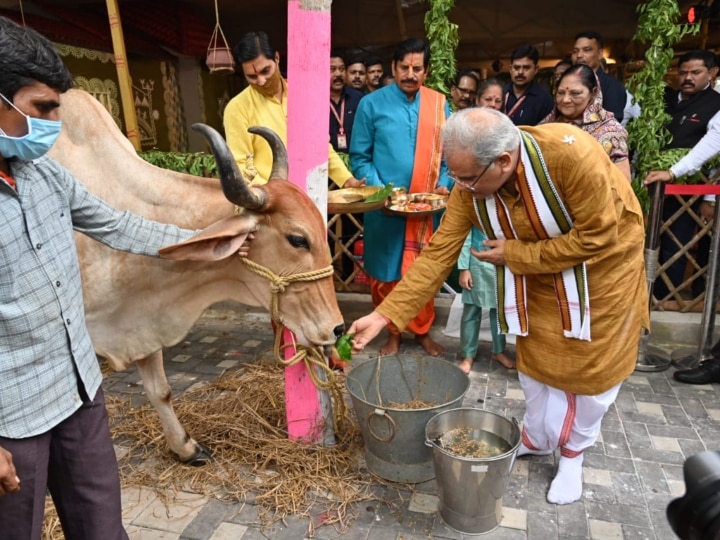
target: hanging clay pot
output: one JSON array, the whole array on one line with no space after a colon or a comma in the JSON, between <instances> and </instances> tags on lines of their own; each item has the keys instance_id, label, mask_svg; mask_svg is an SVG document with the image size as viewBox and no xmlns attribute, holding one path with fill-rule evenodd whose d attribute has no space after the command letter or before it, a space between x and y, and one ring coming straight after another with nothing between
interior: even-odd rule
<instances>
[{"instance_id":1,"label":"hanging clay pot","mask_svg":"<svg viewBox=\"0 0 720 540\"><path fill-rule=\"evenodd\" d=\"M233 58L232 51L226 47L220 47L218 48L209 48L207 53L206 62L209 69L210 73L214 73L221 74L225 73L229 74L234 72L235 63Z\"/></svg>"}]
</instances>

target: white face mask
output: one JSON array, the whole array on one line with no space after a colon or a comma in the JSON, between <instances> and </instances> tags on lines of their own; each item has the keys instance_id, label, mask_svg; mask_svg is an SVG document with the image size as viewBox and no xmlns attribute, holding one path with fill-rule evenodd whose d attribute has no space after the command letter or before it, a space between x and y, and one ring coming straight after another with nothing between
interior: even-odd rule
<instances>
[{"instance_id":1,"label":"white face mask","mask_svg":"<svg viewBox=\"0 0 720 540\"><path fill-rule=\"evenodd\" d=\"M6 158L16 157L24 161L32 161L46 154L55 143L61 131L61 122L31 117L23 113L8 99L0 93L0 97L26 118L28 130L26 135L19 137L13 137L6 135L0 128L0 155Z\"/></svg>"}]
</instances>

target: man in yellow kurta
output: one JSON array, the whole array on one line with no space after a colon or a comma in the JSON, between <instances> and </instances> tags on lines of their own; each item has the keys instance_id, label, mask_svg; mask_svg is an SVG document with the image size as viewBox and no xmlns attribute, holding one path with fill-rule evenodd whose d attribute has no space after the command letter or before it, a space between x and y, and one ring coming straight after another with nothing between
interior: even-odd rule
<instances>
[{"instance_id":1,"label":"man in yellow kurta","mask_svg":"<svg viewBox=\"0 0 720 540\"><path fill-rule=\"evenodd\" d=\"M634 371L641 329L650 326L643 254L644 228L640 206L625 177L591 136L568 124L550 124L519 129L502 113L484 108L460 110L447 121L443 136L445 158L456 182L443 221L431 241L395 289L375 311L353 323L348 333L354 333L354 351L360 351L390 320L401 329L439 288L457 260L465 238L474 224L488 234L487 251L473 251L474 256L497 266L498 314L502 332L517 334L517 368L527 403L519 455L547 455L560 448L559 468L547 496L550 503L568 504L582 497L582 451L593 445L599 435L602 418L616 397L622 382Z\"/></svg>"},{"instance_id":2,"label":"man in yellow kurta","mask_svg":"<svg viewBox=\"0 0 720 540\"><path fill-rule=\"evenodd\" d=\"M225 108L224 121L227 143L245 179L254 184L263 184L267 182L272 166L272 153L269 145L262 137L248 133L247 128L254 126L262 126L273 130L287 145L287 81L282 77L279 67L279 53L270 45L267 35L263 32L251 32L244 35L234 47L233 54L236 62L241 68L249 86L231 100ZM356 180L328 142L329 151L328 176L340 187L358 187L364 185L363 181Z\"/></svg>"}]
</instances>

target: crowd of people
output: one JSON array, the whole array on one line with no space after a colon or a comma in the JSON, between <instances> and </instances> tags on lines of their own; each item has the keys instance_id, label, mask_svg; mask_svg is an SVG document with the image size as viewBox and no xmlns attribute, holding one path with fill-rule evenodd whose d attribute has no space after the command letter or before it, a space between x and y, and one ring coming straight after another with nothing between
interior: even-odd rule
<instances>
[{"instance_id":1,"label":"crowd of people","mask_svg":"<svg viewBox=\"0 0 720 540\"><path fill-rule=\"evenodd\" d=\"M527 402L519 455L547 455L559 448L561 461L546 497L550 503L569 504L581 498L583 452L597 441L603 416L614 401L624 380L634 371L640 337L650 324L643 252L645 231L642 212L631 186L632 171L626 123L642 114L629 91L603 68L603 39L597 32L577 33L571 55L557 63L549 85L538 82L539 50L528 44L511 52L510 82L482 78L483 70L463 68L450 83L449 99L425 87L431 52L422 40L408 40L397 46L390 65L393 83L371 87L348 74L345 84L363 92L356 109L348 149L353 175L372 186L394 185L415 192L450 194L442 222L429 217L401 217L374 212L365 215L365 268L370 277L374 311L351 325L354 349L359 352L384 328L389 336L380 354L398 353L403 331L410 331L430 356L444 352L428 335L434 319L433 297L454 267L458 268L463 304L460 333L459 368L469 374L477 355L482 310L488 310L492 340L490 360L517 372ZM697 50L679 59L680 93L667 100L670 114L694 121L683 130L671 124L670 130L683 135L675 144L694 149L668 172L652 171L645 182L666 181L698 169L718 150L717 128L720 97L709 84L717 74L717 61L712 53ZM677 381L698 384L720 381L720 359L713 359L692 370L675 372ZM341 79L332 80L331 107L336 119ZM516 359L506 351L505 334L517 336ZM332 122L331 137L344 126Z\"/></svg>"},{"instance_id":2,"label":"crowd of people","mask_svg":"<svg viewBox=\"0 0 720 540\"><path fill-rule=\"evenodd\" d=\"M546 455L560 448L560 464L547 496L550 503L568 504L582 497L582 452L596 442L604 414L615 399L623 380L634 371L639 338L649 319L643 255L644 227L641 209L631 188L626 129L620 124L628 95L621 82L606 74L601 65L603 39L592 31L577 35L571 59L558 65L551 89L536 81L540 53L531 45L519 47L511 54L510 82L481 78L482 71L471 68L460 70L450 86L449 100L424 86L430 59L427 43L409 39L398 46L390 64L395 83L367 91L357 106L348 149L353 173L371 186L395 185L414 192L450 194L440 226L430 217L402 217L375 212L365 214L365 267L370 277L374 311L351 325L355 351L360 351L384 328L389 336L380 354L398 353L402 331L410 330L429 355L440 355L443 349L428 336L434 318L433 297L453 268L458 267L463 302L459 368L469 374L477 355L482 309L489 311L492 340L491 358L507 369L516 369L528 406L524 417L520 455ZM506 353L506 333L517 335L516 359ZM334 97L342 84L337 74L331 83ZM613 112L606 109L604 94L608 93Z\"/></svg>"},{"instance_id":3,"label":"crowd of people","mask_svg":"<svg viewBox=\"0 0 720 540\"><path fill-rule=\"evenodd\" d=\"M641 114L623 83L603 70L603 38L594 31L577 33L571 56L557 64L549 87L536 80L541 55L534 45L519 46L511 53L510 81L482 80L482 69L460 69L446 96L426 87L431 52L425 41L411 38L397 45L390 63L391 81L383 84L384 66L376 57L363 61L331 53L330 141L336 151L348 153L353 182L382 187L390 183L411 193L435 193L450 196L442 222L431 216L398 216L376 211L364 214L364 259L374 311L351 325L354 349L359 352L384 328L389 336L379 353L396 354L400 349L403 331L409 331L429 355L440 356L444 349L429 336L435 317L433 297L454 267L458 267L463 303L459 368L469 374L478 351L478 336L483 309L489 312L492 335L491 359L508 369L516 369L527 402L519 455L544 455L560 449L560 465L547 495L548 502L567 505L582 497L582 452L597 441L603 416L614 401L623 381L634 371L640 335L650 326L644 260L644 220L632 187L626 123ZM692 99L693 90L711 92L707 78L717 75L717 66L706 54L686 69L681 58L682 96L668 106L685 114L716 113L715 99ZM683 382L718 382L720 365L701 365L700 374L676 377ZM709 119L679 143L694 146L716 124ZM693 168L683 164L663 178L653 171L646 181L668 180ZM516 359L506 353L505 337L509 333L517 336ZM236 111L229 107L225 114L226 127L234 123ZM274 59L277 72L277 52L268 49L263 59ZM699 168L706 152L691 162Z\"/></svg>"},{"instance_id":4,"label":"crowd of people","mask_svg":"<svg viewBox=\"0 0 720 540\"><path fill-rule=\"evenodd\" d=\"M385 328L389 337L379 351L385 355L398 353L407 329L428 354L436 357L445 351L429 334L435 318L433 298L456 264L464 301L459 368L470 373L478 351L478 335L483 308L490 312L493 360L517 373L527 403L519 455L547 455L559 448L559 466L546 498L552 504L570 504L582 496L582 452L597 441L603 416L613 403L624 380L634 371L640 333L650 325L643 253L645 228L640 206L630 186L631 168L624 122L641 113L622 83L603 70L603 37L590 31L577 34L570 58L557 63L550 86L538 83L539 51L530 44L512 51L509 82L483 78L481 69L461 69L446 96L425 86L431 58L427 42L410 38L397 45L388 66L379 57L345 58L335 50L330 54L329 178L340 187L395 185L413 193L435 193L449 197L442 221L435 215L406 217L370 211L364 221L365 260L374 311L350 325L356 353ZM117 249L156 256L158 247L186 238L193 233L116 211L83 190L77 179L44 156L59 133L59 98L73 83L53 44L35 32L0 17L0 202L6 224L1 263L7 278L0 287L4 344L0 354L4 385L0 398L0 529L3 538L39 538L46 490L50 489L67 538L127 538L121 522L119 484L97 366L82 315L81 285L72 233L74 227ZM223 114L227 142L246 181L257 184L267 183L272 161L269 145L246 129L257 124L273 129L284 141L287 135L287 81L280 72L280 55L263 32L250 32L241 38L232 51L248 86L230 101ZM652 171L644 182L670 181L697 170L720 149L720 96L710 87L719 70L716 56L708 51L692 51L679 59L677 91L667 91L667 106L674 146L692 149L667 171ZM679 381L697 384L720 382L720 353L696 369L674 374ZM43 223L48 229L46 244L35 242L34 229ZM505 334L517 336L515 359L506 351ZM711 199L699 211L708 217ZM678 221L676 235L688 234ZM48 277L62 274L66 284Z\"/></svg>"}]
</instances>

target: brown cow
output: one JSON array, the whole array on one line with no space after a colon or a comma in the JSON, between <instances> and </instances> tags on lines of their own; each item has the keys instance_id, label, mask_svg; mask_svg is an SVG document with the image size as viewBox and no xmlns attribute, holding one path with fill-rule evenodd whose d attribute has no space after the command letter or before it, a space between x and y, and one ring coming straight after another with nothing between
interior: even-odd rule
<instances>
[{"instance_id":1,"label":"brown cow","mask_svg":"<svg viewBox=\"0 0 720 540\"><path fill-rule=\"evenodd\" d=\"M179 343L207 307L224 299L269 309L271 298L269 280L252 272L235 253L246 234L255 231L249 259L282 277L329 268L330 260L324 219L308 196L287 180L287 155L282 141L269 130L257 130L273 147L274 164L270 182L261 187L247 188L223 140L212 128L201 127L214 152L222 181L163 170L142 160L100 103L83 91L71 90L62 96L60 113L64 131L49 154L82 181L90 191L117 208L185 228L204 229L199 235L179 245L164 249L163 256L184 260L166 260L114 251L80 234L76 236L81 266L87 323L97 355L106 358L113 369L123 370L136 361L149 400L158 411L169 446L183 461L197 463L209 459L208 451L190 437L179 422L172 407L170 389L163 368L162 348ZM318 280L290 283L279 296L280 321L296 334L299 343L310 346L330 346L344 328L331 277L326 274ZM245 208L236 214L236 204Z\"/></svg>"}]
</instances>

